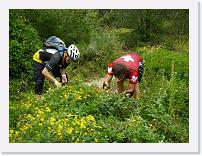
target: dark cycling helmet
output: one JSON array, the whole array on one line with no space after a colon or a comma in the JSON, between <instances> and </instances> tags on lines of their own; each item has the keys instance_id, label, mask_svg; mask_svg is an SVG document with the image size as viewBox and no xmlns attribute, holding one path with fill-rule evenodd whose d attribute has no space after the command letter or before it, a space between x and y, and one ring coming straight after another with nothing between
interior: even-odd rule
<instances>
[{"instance_id":1,"label":"dark cycling helmet","mask_svg":"<svg viewBox=\"0 0 202 156\"><path fill-rule=\"evenodd\" d=\"M46 47L60 46L64 46L65 48L65 43L59 38L55 36L52 36L48 38L44 44Z\"/></svg>"}]
</instances>

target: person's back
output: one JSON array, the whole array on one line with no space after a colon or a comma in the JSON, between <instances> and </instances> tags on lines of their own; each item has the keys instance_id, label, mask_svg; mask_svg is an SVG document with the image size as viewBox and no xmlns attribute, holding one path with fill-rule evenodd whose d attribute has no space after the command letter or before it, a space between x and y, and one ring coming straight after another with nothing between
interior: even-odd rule
<instances>
[{"instance_id":1,"label":"person's back","mask_svg":"<svg viewBox=\"0 0 202 156\"><path fill-rule=\"evenodd\" d=\"M63 55L64 51L65 49L66 51L66 46L64 42L59 38L55 36L52 36L48 38L44 44L42 49L38 50L35 54L34 53L33 60L37 62L42 63L49 61L50 61L52 56L55 55L54 58L55 56L54 60L56 57L56 60L60 62L61 59Z\"/></svg>"},{"instance_id":2,"label":"person's back","mask_svg":"<svg viewBox=\"0 0 202 156\"><path fill-rule=\"evenodd\" d=\"M127 66L131 72L138 71L139 63L140 62L142 61L142 57L138 54L130 52L131 53L128 53L112 62L113 67L115 64L123 64Z\"/></svg>"},{"instance_id":3,"label":"person's back","mask_svg":"<svg viewBox=\"0 0 202 156\"><path fill-rule=\"evenodd\" d=\"M41 49L36 52L33 57L33 60L40 63L44 62L49 61L54 54L58 53L59 54L58 50L49 48L47 49Z\"/></svg>"}]
</instances>

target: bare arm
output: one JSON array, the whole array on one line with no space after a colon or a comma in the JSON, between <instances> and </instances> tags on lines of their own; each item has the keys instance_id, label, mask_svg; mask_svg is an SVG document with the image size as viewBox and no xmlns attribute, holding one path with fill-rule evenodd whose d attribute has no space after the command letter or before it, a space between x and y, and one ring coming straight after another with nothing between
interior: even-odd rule
<instances>
[{"instance_id":1,"label":"bare arm","mask_svg":"<svg viewBox=\"0 0 202 156\"><path fill-rule=\"evenodd\" d=\"M60 71L61 75L66 75L66 69L65 68L61 68Z\"/></svg>"},{"instance_id":2,"label":"bare arm","mask_svg":"<svg viewBox=\"0 0 202 156\"><path fill-rule=\"evenodd\" d=\"M134 92L135 88L135 84L129 84L129 87L127 91L125 92Z\"/></svg>"},{"instance_id":3,"label":"bare arm","mask_svg":"<svg viewBox=\"0 0 202 156\"><path fill-rule=\"evenodd\" d=\"M129 84L129 89L125 92L127 93L131 93L129 92L133 93L134 91L134 94L135 98L139 98L141 95L139 87L139 83L135 84Z\"/></svg>"},{"instance_id":4,"label":"bare arm","mask_svg":"<svg viewBox=\"0 0 202 156\"><path fill-rule=\"evenodd\" d=\"M62 81L63 85L64 83L68 83L67 77L66 70L65 68L61 68L60 71L62 77Z\"/></svg>"},{"instance_id":5,"label":"bare arm","mask_svg":"<svg viewBox=\"0 0 202 156\"><path fill-rule=\"evenodd\" d=\"M60 87L60 83L56 80L58 79L55 79L47 69L46 67L45 67L42 72L43 75L49 80L53 82L54 82L54 84L58 87Z\"/></svg>"},{"instance_id":6,"label":"bare arm","mask_svg":"<svg viewBox=\"0 0 202 156\"><path fill-rule=\"evenodd\" d=\"M128 97L132 97L133 94L135 89L135 84L130 84L129 82L129 87L127 91L125 91L125 96Z\"/></svg>"},{"instance_id":7,"label":"bare arm","mask_svg":"<svg viewBox=\"0 0 202 156\"><path fill-rule=\"evenodd\" d=\"M103 84L104 85L105 84L108 88L110 85L111 80L113 76L110 76L108 73L104 79Z\"/></svg>"},{"instance_id":8,"label":"bare arm","mask_svg":"<svg viewBox=\"0 0 202 156\"><path fill-rule=\"evenodd\" d=\"M139 84L138 82L135 86L134 90L135 96L135 98L139 98L141 95L141 93L139 88Z\"/></svg>"}]
</instances>

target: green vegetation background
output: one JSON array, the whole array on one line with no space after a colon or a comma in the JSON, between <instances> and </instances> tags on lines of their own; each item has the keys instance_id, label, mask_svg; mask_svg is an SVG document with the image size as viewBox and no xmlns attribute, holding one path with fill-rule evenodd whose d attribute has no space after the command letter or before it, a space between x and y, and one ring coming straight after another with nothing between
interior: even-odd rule
<instances>
[{"instance_id":1,"label":"green vegetation background","mask_svg":"<svg viewBox=\"0 0 202 156\"><path fill-rule=\"evenodd\" d=\"M101 143L105 142L140 143L178 142L180 143L189 142L189 39L189 10L123 10L51 10L14 10L10 9L9 14L9 116L9 130L10 142L16 143L25 142L31 142L35 143L46 142L46 143L53 142L96 142ZM66 86L58 89L53 88L46 80L44 87L44 95L42 100L38 100L33 93L34 84L33 77L32 57L34 53L42 47L43 43L48 37L54 35L62 38L67 45L72 44L76 44L80 50L81 56L80 60L70 65L67 70L69 74L70 83ZM145 62L145 72L140 87L142 94L141 99L125 98L123 95L114 93L115 81L112 82L112 89L107 92L103 91L100 86L92 85L86 85L89 81L99 80L105 76L108 64L115 59L128 51L133 51L142 55Z\"/></svg>"}]
</instances>

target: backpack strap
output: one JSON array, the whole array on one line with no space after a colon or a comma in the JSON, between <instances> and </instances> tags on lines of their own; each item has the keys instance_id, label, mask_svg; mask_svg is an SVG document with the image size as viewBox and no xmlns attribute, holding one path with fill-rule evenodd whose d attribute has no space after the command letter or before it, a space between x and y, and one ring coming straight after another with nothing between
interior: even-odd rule
<instances>
[{"instance_id":1,"label":"backpack strap","mask_svg":"<svg viewBox=\"0 0 202 156\"><path fill-rule=\"evenodd\" d=\"M64 51L59 51L61 57L63 58L64 54Z\"/></svg>"}]
</instances>

